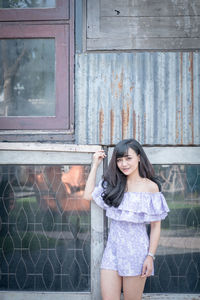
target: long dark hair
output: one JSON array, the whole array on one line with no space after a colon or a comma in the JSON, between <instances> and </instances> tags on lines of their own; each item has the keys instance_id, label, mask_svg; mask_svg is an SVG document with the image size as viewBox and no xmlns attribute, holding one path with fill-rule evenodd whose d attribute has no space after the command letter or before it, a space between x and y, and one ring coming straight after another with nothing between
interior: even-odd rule
<instances>
[{"instance_id":1,"label":"long dark hair","mask_svg":"<svg viewBox=\"0 0 200 300\"><path fill-rule=\"evenodd\" d=\"M158 179L155 175L153 167L149 161L142 147L139 142L134 139L125 139L118 143L114 148L112 157L105 175L103 177L102 186L104 190L102 194L102 198L107 205L117 207L119 206L126 190L127 176L122 173L117 166L117 160L119 157L123 157L127 155L129 148L133 149L137 155L140 155L140 160L138 168L139 170L139 175L143 178L147 178L155 182L158 186L160 192L161 188L160 183Z\"/></svg>"}]
</instances>

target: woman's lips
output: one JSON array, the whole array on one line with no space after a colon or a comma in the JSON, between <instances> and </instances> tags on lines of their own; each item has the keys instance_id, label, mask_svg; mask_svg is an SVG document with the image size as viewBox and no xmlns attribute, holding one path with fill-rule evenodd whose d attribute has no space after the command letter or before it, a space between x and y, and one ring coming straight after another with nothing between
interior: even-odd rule
<instances>
[{"instance_id":1,"label":"woman's lips","mask_svg":"<svg viewBox=\"0 0 200 300\"><path fill-rule=\"evenodd\" d=\"M121 170L124 172L127 172L129 169L130 168L126 168Z\"/></svg>"}]
</instances>

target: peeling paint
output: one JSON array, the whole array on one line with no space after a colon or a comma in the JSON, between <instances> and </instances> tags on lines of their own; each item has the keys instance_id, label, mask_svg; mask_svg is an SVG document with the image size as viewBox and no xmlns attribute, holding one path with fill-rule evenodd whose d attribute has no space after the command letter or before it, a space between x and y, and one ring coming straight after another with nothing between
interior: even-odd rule
<instances>
[{"instance_id":1,"label":"peeling paint","mask_svg":"<svg viewBox=\"0 0 200 300\"><path fill-rule=\"evenodd\" d=\"M126 106L128 107L122 109L122 139L124 139L128 137L127 134L129 122L129 107L128 102Z\"/></svg>"}]
</instances>

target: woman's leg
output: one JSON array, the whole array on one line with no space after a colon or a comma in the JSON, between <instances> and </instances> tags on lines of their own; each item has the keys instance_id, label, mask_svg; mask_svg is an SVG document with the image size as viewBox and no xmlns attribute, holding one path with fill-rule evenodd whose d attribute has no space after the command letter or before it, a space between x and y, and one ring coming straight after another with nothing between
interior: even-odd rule
<instances>
[{"instance_id":1,"label":"woman's leg","mask_svg":"<svg viewBox=\"0 0 200 300\"><path fill-rule=\"evenodd\" d=\"M126 276L128 277L123 277L123 288L124 300L141 300L144 288L145 282L146 282L146 278L142 278L141 276L129 276L131 277Z\"/></svg>"},{"instance_id":2,"label":"woman's leg","mask_svg":"<svg viewBox=\"0 0 200 300\"><path fill-rule=\"evenodd\" d=\"M122 283L122 277L114 270L101 269L101 289L102 299L105 300L120 300L121 291Z\"/></svg>"}]
</instances>

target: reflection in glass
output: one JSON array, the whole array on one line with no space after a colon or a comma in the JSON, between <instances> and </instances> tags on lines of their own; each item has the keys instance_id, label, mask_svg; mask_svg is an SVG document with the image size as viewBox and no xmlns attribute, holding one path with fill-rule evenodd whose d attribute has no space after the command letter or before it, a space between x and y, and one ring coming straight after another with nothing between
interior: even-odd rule
<instances>
[{"instance_id":1,"label":"reflection in glass","mask_svg":"<svg viewBox=\"0 0 200 300\"><path fill-rule=\"evenodd\" d=\"M163 179L162 190L168 203L170 210L168 217L162 222L162 229L160 241L155 262L155 276L148 279L145 291L156 293L160 292L173 293L200 293L200 230L199 232L200 224L200 165L156 165L155 169L158 175Z\"/></svg>"},{"instance_id":2,"label":"reflection in glass","mask_svg":"<svg viewBox=\"0 0 200 300\"><path fill-rule=\"evenodd\" d=\"M89 170L89 166L69 165L55 166L0 166L1 170L0 191L0 268L1 272L0 281L0 290L69 291L90 291L90 202L82 198L84 187Z\"/></svg>"},{"instance_id":3,"label":"reflection in glass","mask_svg":"<svg viewBox=\"0 0 200 300\"><path fill-rule=\"evenodd\" d=\"M1 39L0 42L0 116L55 116L55 43L54 39Z\"/></svg>"},{"instance_id":4,"label":"reflection in glass","mask_svg":"<svg viewBox=\"0 0 200 300\"><path fill-rule=\"evenodd\" d=\"M56 6L56 0L0 0L0 8L15 8L13 9L20 8L22 9L27 8L52 8Z\"/></svg>"}]
</instances>

